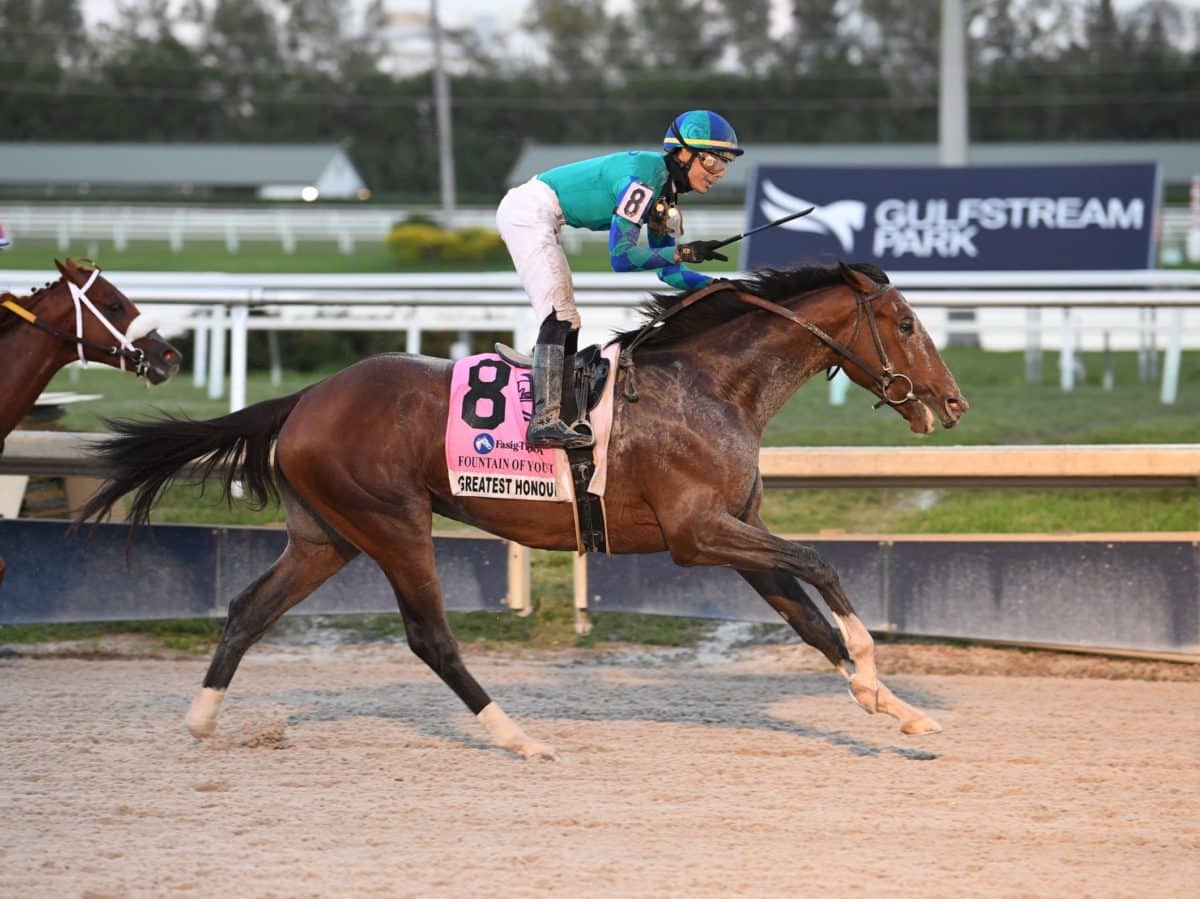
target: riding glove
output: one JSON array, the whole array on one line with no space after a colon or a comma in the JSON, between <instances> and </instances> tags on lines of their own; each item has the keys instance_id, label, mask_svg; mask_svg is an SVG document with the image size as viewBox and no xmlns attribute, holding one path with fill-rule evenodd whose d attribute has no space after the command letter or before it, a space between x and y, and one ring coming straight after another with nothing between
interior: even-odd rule
<instances>
[{"instance_id":1,"label":"riding glove","mask_svg":"<svg viewBox=\"0 0 1200 899\"><path fill-rule=\"evenodd\" d=\"M719 241L696 241L689 243L683 244L678 247L679 260L688 263L700 263L711 260L728 261L728 257L715 249L722 243Z\"/></svg>"}]
</instances>

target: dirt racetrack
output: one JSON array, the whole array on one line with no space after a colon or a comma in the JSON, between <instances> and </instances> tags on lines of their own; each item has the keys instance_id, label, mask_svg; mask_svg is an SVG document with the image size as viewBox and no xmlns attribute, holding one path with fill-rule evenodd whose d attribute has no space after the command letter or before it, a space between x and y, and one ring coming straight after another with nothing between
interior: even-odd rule
<instances>
[{"instance_id":1,"label":"dirt racetrack","mask_svg":"<svg viewBox=\"0 0 1200 899\"><path fill-rule=\"evenodd\" d=\"M1196 896L1200 864L1200 678L1193 667L973 648L882 645L880 667L895 690L939 719L946 732L918 740L903 737L890 719L862 714L814 653L797 646L758 646L727 653L637 650L491 653L467 648L467 663L492 694L532 735L557 745L564 761L527 763L484 745L482 730L449 691L400 646L377 643L339 646L267 644L250 651L235 680L213 741L197 743L181 723L208 659L146 657L129 644L90 657L9 655L0 662L0 893L10 897L227 896L989 896Z\"/></svg>"}]
</instances>

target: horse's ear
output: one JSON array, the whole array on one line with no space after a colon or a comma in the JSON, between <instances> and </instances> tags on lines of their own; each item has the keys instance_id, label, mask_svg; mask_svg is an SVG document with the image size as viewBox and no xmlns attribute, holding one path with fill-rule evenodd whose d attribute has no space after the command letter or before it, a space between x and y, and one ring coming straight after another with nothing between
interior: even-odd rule
<instances>
[{"instance_id":1,"label":"horse's ear","mask_svg":"<svg viewBox=\"0 0 1200 899\"><path fill-rule=\"evenodd\" d=\"M74 283L78 284L83 280L78 263L72 258L68 257L64 262L60 262L56 257L55 265L65 279Z\"/></svg>"},{"instance_id":2,"label":"horse's ear","mask_svg":"<svg viewBox=\"0 0 1200 899\"><path fill-rule=\"evenodd\" d=\"M867 275L853 268L844 261L839 260L838 267L844 282L861 293L868 294L876 290L879 285Z\"/></svg>"}]
</instances>

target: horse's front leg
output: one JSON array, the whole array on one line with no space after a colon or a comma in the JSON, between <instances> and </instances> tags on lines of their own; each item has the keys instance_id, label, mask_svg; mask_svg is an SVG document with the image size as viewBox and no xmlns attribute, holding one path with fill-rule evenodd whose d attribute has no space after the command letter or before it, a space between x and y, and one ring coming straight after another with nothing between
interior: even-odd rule
<instances>
[{"instance_id":1,"label":"horse's front leg","mask_svg":"<svg viewBox=\"0 0 1200 899\"><path fill-rule=\"evenodd\" d=\"M854 666L853 672L826 652L842 674L848 678L851 694L857 703L869 713L880 711L899 720L903 733L915 735L939 732L941 728L932 718L897 697L878 678L874 652L874 641L842 589L836 570L811 547L784 540L772 534L757 522L747 523L722 511L696 519L666 535L673 560L682 565L732 566L747 576L759 572L776 575L772 580L746 579L774 606L801 603L808 598L798 591L803 600L790 596L786 586L786 576L797 577L815 586L832 612L846 650ZM802 617L797 622L808 625Z\"/></svg>"},{"instance_id":2,"label":"horse's front leg","mask_svg":"<svg viewBox=\"0 0 1200 899\"><path fill-rule=\"evenodd\" d=\"M778 572L770 572L739 570L738 574L770 605L804 642L820 651L849 682L853 674L851 666L852 660L839 630L832 625L794 577Z\"/></svg>"}]
</instances>

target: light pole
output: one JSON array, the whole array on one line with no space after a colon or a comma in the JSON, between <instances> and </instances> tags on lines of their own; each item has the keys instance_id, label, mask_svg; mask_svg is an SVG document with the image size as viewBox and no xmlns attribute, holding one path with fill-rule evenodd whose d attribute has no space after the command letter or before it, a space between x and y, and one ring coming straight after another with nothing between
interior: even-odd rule
<instances>
[{"instance_id":1,"label":"light pole","mask_svg":"<svg viewBox=\"0 0 1200 899\"><path fill-rule=\"evenodd\" d=\"M431 33L434 55L434 96L436 111L442 214L442 225L446 228L452 228L455 214L455 198L456 192L451 124L449 84L444 63L442 33L438 11L438 0L430 0L430 17Z\"/></svg>"},{"instance_id":2,"label":"light pole","mask_svg":"<svg viewBox=\"0 0 1200 899\"><path fill-rule=\"evenodd\" d=\"M967 75L963 0L942 0L939 78L939 161L942 166L960 167L967 165L969 140ZM949 341L951 345L979 346L978 331L966 330L951 334ZM948 318L951 322L976 324L976 309L949 310Z\"/></svg>"},{"instance_id":3,"label":"light pole","mask_svg":"<svg viewBox=\"0 0 1200 899\"><path fill-rule=\"evenodd\" d=\"M942 0L942 10L939 77L939 159L942 166L966 166L969 140L968 125L967 76L965 42L965 28L962 0Z\"/></svg>"}]
</instances>

